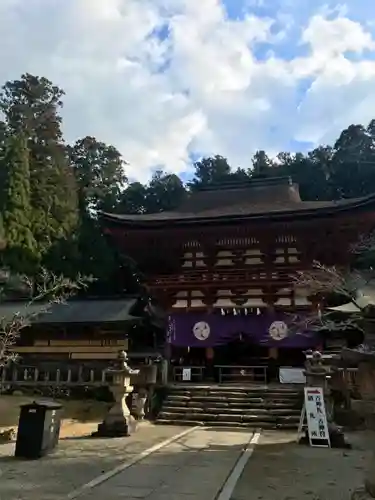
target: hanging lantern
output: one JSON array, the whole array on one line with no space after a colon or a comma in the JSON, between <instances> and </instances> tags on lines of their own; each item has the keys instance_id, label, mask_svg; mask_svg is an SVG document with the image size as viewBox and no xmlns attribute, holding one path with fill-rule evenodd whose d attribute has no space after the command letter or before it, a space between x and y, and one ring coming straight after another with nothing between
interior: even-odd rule
<instances>
[{"instance_id":1,"label":"hanging lantern","mask_svg":"<svg viewBox=\"0 0 375 500\"><path fill-rule=\"evenodd\" d=\"M233 309L233 315L236 316L237 314L237 310L235 309Z\"/></svg>"},{"instance_id":2,"label":"hanging lantern","mask_svg":"<svg viewBox=\"0 0 375 500\"><path fill-rule=\"evenodd\" d=\"M245 315L247 316L248 314L248 310L246 307L244 310Z\"/></svg>"},{"instance_id":3,"label":"hanging lantern","mask_svg":"<svg viewBox=\"0 0 375 500\"><path fill-rule=\"evenodd\" d=\"M257 315L260 315L261 313L260 309L258 307L256 311Z\"/></svg>"},{"instance_id":4,"label":"hanging lantern","mask_svg":"<svg viewBox=\"0 0 375 500\"><path fill-rule=\"evenodd\" d=\"M223 308L221 308L221 315L224 316L225 316L225 312Z\"/></svg>"}]
</instances>

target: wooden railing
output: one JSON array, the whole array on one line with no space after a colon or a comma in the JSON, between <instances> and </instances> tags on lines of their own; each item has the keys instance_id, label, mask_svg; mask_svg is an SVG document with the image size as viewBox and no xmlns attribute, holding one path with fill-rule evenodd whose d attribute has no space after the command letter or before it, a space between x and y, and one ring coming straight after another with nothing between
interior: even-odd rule
<instances>
[{"instance_id":1,"label":"wooden railing","mask_svg":"<svg viewBox=\"0 0 375 500\"><path fill-rule=\"evenodd\" d=\"M88 385L93 386L99 386L106 385L108 381L106 370L93 370L95 369L86 370L83 368L77 370L67 369L54 369L49 370L28 366L18 366L10 368L6 368L2 370L0 381L3 387L12 386L76 386Z\"/></svg>"},{"instance_id":2,"label":"wooden railing","mask_svg":"<svg viewBox=\"0 0 375 500\"><path fill-rule=\"evenodd\" d=\"M198 383L204 381L205 366L190 366L186 367L180 366L174 366L172 372L173 381L176 382L183 382L183 373L184 369L189 369L190 371L190 382L194 382Z\"/></svg>"},{"instance_id":3,"label":"wooden railing","mask_svg":"<svg viewBox=\"0 0 375 500\"><path fill-rule=\"evenodd\" d=\"M233 286L238 286L239 283L250 283L253 285L261 285L270 281L270 277L264 277L262 272L255 272L251 269L246 269L240 272L236 269L226 271L214 272L207 271L189 272L178 275L160 275L148 280L148 285L154 289L163 287L167 285L172 288L180 289L182 285L188 289L196 287L198 282L202 285L206 286L211 285L228 287ZM276 269L271 272L275 275L271 280L276 282L281 285L284 284L290 284L290 273Z\"/></svg>"},{"instance_id":4,"label":"wooden railing","mask_svg":"<svg viewBox=\"0 0 375 500\"><path fill-rule=\"evenodd\" d=\"M69 368L60 368L48 369L38 368L34 366L16 366L9 368L3 368L0 372L0 389L5 390L9 388L26 387L77 387L82 386L99 387L108 385L113 375L105 369L86 369L83 365L75 369ZM131 376L131 383L136 385L146 383L152 383L144 379L149 370L146 371L146 367L138 366L131 366L135 369L140 368L142 374ZM160 371L156 367L158 376ZM147 368L153 368L148 366Z\"/></svg>"},{"instance_id":5,"label":"wooden railing","mask_svg":"<svg viewBox=\"0 0 375 500\"><path fill-rule=\"evenodd\" d=\"M212 375L214 375L215 381L220 384L224 383L237 382L258 383L267 384L267 366L253 366L245 365L241 366L229 365L215 365L213 371ZM200 383L208 380L205 366L174 366L172 369L172 382L187 382ZM184 380L184 370L189 370L189 379Z\"/></svg>"},{"instance_id":6,"label":"wooden railing","mask_svg":"<svg viewBox=\"0 0 375 500\"><path fill-rule=\"evenodd\" d=\"M241 366L221 365L215 367L218 371L218 379L219 383L232 382L241 382L260 383L267 384L267 366Z\"/></svg>"}]
</instances>

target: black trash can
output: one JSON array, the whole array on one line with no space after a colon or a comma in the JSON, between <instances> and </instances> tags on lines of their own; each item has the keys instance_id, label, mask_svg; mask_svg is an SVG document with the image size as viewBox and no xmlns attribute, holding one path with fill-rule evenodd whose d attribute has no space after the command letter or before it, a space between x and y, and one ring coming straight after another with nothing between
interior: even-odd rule
<instances>
[{"instance_id":1,"label":"black trash can","mask_svg":"<svg viewBox=\"0 0 375 500\"><path fill-rule=\"evenodd\" d=\"M15 452L15 456L20 458L35 459L42 457L52 451L58 444L61 423L62 405L54 402L35 402L21 406Z\"/></svg>"}]
</instances>

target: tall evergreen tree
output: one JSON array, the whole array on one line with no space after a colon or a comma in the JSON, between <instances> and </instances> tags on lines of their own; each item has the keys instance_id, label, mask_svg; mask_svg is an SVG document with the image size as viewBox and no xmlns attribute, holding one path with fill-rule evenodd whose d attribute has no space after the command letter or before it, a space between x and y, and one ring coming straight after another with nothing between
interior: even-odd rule
<instances>
[{"instance_id":1,"label":"tall evergreen tree","mask_svg":"<svg viewBox=\"0 0 375 500\"><path fill-rule=\"evenodd\" d=\"M94 137L88 136L77 141L69 150L70 157L77 181L79 193L80 210L102 210L113 211L117 206L122 188L127 180L124 169L125 162L123 160L120 153L115 147L96 140Z\"/></svg>"},{"instance_id":2,"label":"tall evergreen tree","mask_svg":"<svg viewBox=\"0 0 375 500\"><path fill-rule=\"evenodd\" d=\"M28 74L23 74L21 79L7 82L3 87L0 97L0 109L5 117L6 127L10 134L17 134L21 133L26 137L29 150L30 184L30 217L34 236L41 254L46 254L57 239L69 237L76 227L78 221L77 200L77 195L73 170L70 166L66 149L62 138L61 119L59 112L62 102L63 91L52 84L49 80Z\"/></svg>"},{"instance_id":3,"label":"tall evergreen tree","mask_svg":"<svg viewBox=\"0 0 375 500\"><path fill-rule=\"evenodd\" d=\"M268 156L265 151L259 149L255 154L252 160L252 165L251 174L252 178L264 178L272 176L278 174L273 169L275 166L271 159Z\"/></svg>"},{"instance_id":4,"label":"tall evergreen tree","mask_svg":"<svg viewBox=\"0 0 375 500\"><path fill-rule=\"evenodd\" d=\"M239 182L249 180L249 176L245 170L241 168L237 168L237 170L233 171L226 158L216 154L214 157L207 157L202 159L194 164L195 170L193 181L189 183L189 187L193 190L212 185L219 185L223 183Z\"/></svg>"},{"instance_id":5,"label":"tall evergreen tree","mask_svg":"<svg viewBox=\"0 0 375 500\"><path fill-rule=\"evenodd\" d=\"M29 156L26 137L21 134L16 134L8 138L4 159L7 169L7 176L5 184L5 195L2 222L6 247L3 253L3 260L5 265L20 272L29 274L34 270L38 260L37 247L35 239L31 229L30 216L31 207L30 200L30 179Z\"/></svg>"}]
</instances>

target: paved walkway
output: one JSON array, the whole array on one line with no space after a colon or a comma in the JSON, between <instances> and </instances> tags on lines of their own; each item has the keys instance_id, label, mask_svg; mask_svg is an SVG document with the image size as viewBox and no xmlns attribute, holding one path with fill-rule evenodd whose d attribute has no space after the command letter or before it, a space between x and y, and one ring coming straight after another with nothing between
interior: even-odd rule
<instances>
[{"instance_id":1,"label":"paved walkway","mask_svg":"<svg viewBox=\"0 0 375 500\"><path fill-rule=\"evenodd\" d=\"M352 491L362 486L366 468L371 457L371 453L369 449L369 440L375 438L374 434L370 432L347 434L348 440L354 448L350 450L319 448L313 448L299 445L295 442L296 432L268 431L263 431L253 455L247 464L232 496L232 500L350 500Z\"/></svg>"},{"instance_id":2,"label":"paved walkway","mask_svg":"<svg viewBox=\"0 0 375 500\"><path fill-rule=\"evenodd\" d=\"M171 426L155 426L145 422L133 436L126 438L98 439L89 438L67 439L61 439L58 447L54 453L35 461L15 460L14 455L14 444L8 444L0 445L0 500L65 500L69 493L101 475L107 473L124 464L136 459L149 448L157 446L179 434L189 429Z\"/></svg>"},{"instance_id":3,"label":"paved walkway","mask_svg":"<svg viewBox=\"0 0 375 500\"><path fill-rule=\"evenodd\" d=\"M101 483L82 491L73 492L66 498L85 500L100 500L107 498L112 500L123 499L131 500L147 498L147 500L214 500L219 493L236 464L253 437L253 433L249 431L224 429L194 428L187 434L151 454L110 477L104 477Z\"/></svg>"}]
</instances>

